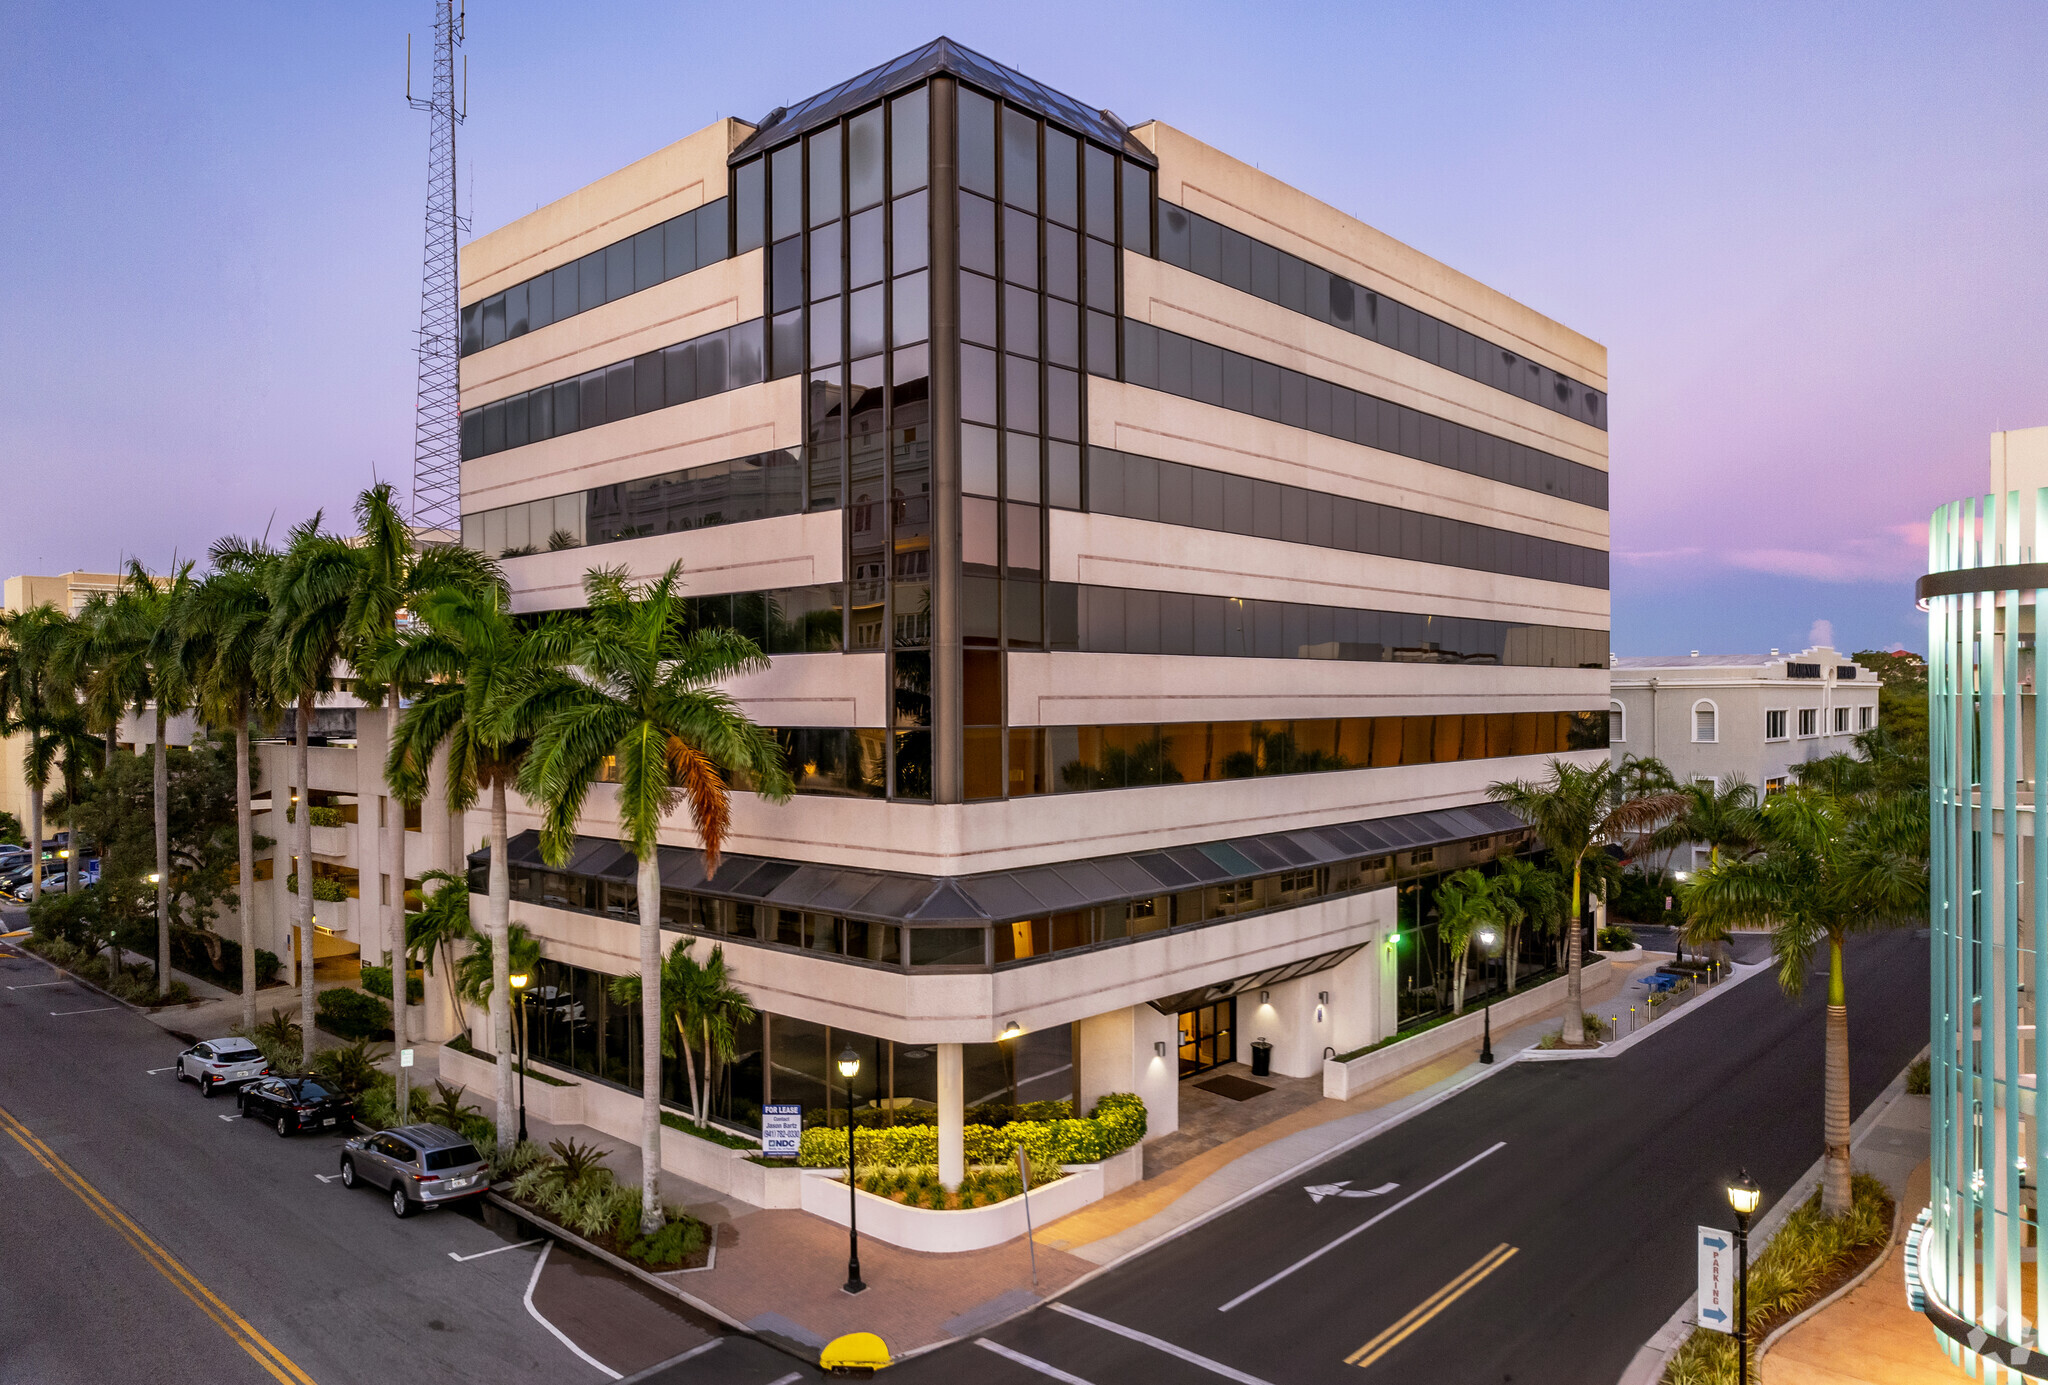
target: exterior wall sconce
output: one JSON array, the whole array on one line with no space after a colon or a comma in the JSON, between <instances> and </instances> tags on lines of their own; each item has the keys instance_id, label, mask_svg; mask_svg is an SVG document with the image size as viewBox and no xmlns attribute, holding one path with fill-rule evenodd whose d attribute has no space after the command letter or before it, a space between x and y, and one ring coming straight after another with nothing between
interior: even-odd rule
<instances>
[{"instance_id":1,"label":"exterior wall sconce","mask_svg":"<svg viewBox=\"0 0 2048 1385\"><path fill-rule=\"evenodd\" d=\"M1320 1024L1325 1023L1327 1006L1329 1002L1329 994L1326 990L1318 993L1318 1001L1315 1016L1315 1023Z\"/></svg>"},{"instance_id":2,"label":"exterior wall sconce","mask_svg":"<svg viewBox=\"0 0 2048 1385\"><path fill-rule=\"evenodd\" d=\"M1270 990L1262 990L1259 995L1259 1000L1262 1005L1270 1002Z\"/></svg>"},{"instance_id":3,"label":"exterior wall sconce","mask_svg":"<svg viewBox=\"0 0 2048 1385\"><path fill-rule=\"evenodd\" d=\"M999 1040L1006 1040L1018 1037L1025 1031L1019 1022L1012 1019L1006 1023L999 1035Z\"/></svg>"},{"instance_id":4,"label":"exterior wall sconce","mask_svg":"<svg viewBox=\"0 0 2048 1385\"><path fill-rule=\"evenodd\" d=\"M1153 1046L1155 1057L1162 1059L1165 1058L1167 1051L1167 1043L1163 1040L1155 1041Z\"/></svg>"}]
</instances>

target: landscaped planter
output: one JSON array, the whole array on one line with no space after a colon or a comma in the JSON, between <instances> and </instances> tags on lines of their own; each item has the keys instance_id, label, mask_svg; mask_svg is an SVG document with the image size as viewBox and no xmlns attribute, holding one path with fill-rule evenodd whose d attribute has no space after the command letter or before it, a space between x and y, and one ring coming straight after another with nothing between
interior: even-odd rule
<instances>
[{"instance_id":1,"label":"landscaped planter","mask_svg":"<svg viewBox=\"0 0 2048 1385\"><path fill-rule=\"evenodd\" d=\"M1478 1046L1486 1020L1479 1006L1460 1017L1346 1062L1327 1058L1323 1064L1323 1091L1326 1098L1345 1100L1381 1082L1461 1048ZM1492 1022L1496 1030L1517 1024L1563 1001L1570 978L1560 977L1492 1003ZM1606 981L1611 965L1606 955L1581 967L1582 992L1590 990Z\"/></svg>"},{"instance_id":2,"label":"landscaped planter","mask_svg":"<svg viewBox=\"0 0 2048 1385\"><path fill-rule=\"evenodd\" d=\"M539 1079L530 1071L527 1078L525 1103L529 1115L552 1124L585 1125L585 1085L566 1078L557 1078L558 1085ZM439 1069L442 1080L465 1087L469 1096L492 1102L495 1095L496 1067L488 1058L464 1052L450 1045L443 1045L439 1058ZM514 1071L514 1099L517 1100L518 1074Z\"/></svg>"},{"instance_id":3,"label":"landscaped planter","mask_svg":"<svg viewBox=\"0 0 2048 1385\"><path fill-rule=\"evenodd\" d=\"M1026 1234L1026 1196L983 1207L949 1211L918 1208L857 1190L859 1232L905 1249L947 1254L987 1248ZM1030 1223L1038 1229L1104 1196L1104 1164L1065 1165L1066 1176L1028 1194ZM842 1171L808 1169L801 1172L801 1209L843 1226L849 1219L849 1198Z\"/></svg>"}]
</instances>

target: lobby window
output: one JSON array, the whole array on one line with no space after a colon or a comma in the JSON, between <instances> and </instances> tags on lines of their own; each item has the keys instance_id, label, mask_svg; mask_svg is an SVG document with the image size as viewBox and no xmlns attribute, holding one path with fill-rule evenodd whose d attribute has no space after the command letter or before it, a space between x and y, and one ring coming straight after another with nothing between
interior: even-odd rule
<instances>
[{"instance_id":1,"label":"lobby window","mask_svg":"<svg viewBox=\"0 0 2048 1385\"><path fill-rule=\"evenodd\" d=\"M1712 702L1702 701L1695 704L1693 710L1693 741L1697 743L1713 743L1718 740L1717 723L1717 708Z\"/></svg>"},{"instance_id":2,"label":"lobby window","mask_svg":"<svg viewBox=\"0 0 2048 1385\"><path fill-rule=\"evenodd\" d=\"M1783 740L1787 738L1788 709L1773 709L1765 711L1765 740Z\"/></svg>"}]
</instances>

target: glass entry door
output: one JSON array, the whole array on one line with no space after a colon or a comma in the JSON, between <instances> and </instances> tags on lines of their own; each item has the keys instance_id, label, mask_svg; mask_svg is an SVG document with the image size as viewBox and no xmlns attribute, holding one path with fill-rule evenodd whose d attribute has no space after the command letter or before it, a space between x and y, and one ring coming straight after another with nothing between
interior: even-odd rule
<instances>
[{"instance_id":1,"label":"glass entry door","mask_svg":"<svg viewBox=\"0 0 2048 1385\"><path fill-rule=\"evenodd\" d=\"M1184 1078L1235 1061L1235 999L1231 998L1179 1013L1179 1075Z\"/></svg>"}]
</instances>

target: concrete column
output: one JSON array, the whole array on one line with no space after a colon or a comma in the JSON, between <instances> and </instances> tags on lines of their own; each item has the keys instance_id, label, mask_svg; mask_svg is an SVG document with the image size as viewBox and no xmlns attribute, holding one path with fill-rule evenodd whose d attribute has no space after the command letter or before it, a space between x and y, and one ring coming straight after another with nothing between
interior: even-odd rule
<instances>
[{"instance_id":1,"label":"concrete column","mask_svg":"<svg viewBox=\"0 0 2048 1385\"><path fill-rule=\"evenodd\" d=\"M1147 1107L1147 1139L1170 1133L1178 1127L1177 1019L1143 1004L1087 1018L1080 1023L1079 1080L1083 1115L1103 1096L1117 1091L1137 1094Z\"/></svg>"},{"instance_id":2,"label":"concrete column","mask_svg":"<svg viewBox=\"0 0 2048 1385\"><path fill-rule=\"evenodd\" d=\"M940 1043L937 1047L938 1156L940 1181L948 1188L957 1187L964 1175L964 1047L958 1043Z\"/></svg>"}]
</instances>

